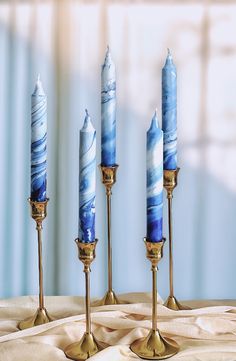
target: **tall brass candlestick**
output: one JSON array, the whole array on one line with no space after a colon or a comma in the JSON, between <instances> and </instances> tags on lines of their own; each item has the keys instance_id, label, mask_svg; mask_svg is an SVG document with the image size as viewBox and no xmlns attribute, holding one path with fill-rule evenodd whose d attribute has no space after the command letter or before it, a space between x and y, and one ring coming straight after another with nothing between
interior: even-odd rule
<instances>
[{"instance_id":1,"label":"tall brass candlestick","mask_svg":"<svg viewBox=\"0 0 236 361\"><path fill-rule=\"evenodd\" d=\"M164 188L165 188L167 192L168 208L168 219L169 241L169 283L170 293L165 303L165 306L173 310L181 310L190 309L190 307L180 304L178 300L176 299L174 295L173 278L173 252L172 248L173 244L172 239L173 232L172 217L172 207L173 191L174 189L177 185L177 179L178 173L180 168L178 168L174 170L164 170Z\"/></svg>"},{"instance_id":2,"label":"tall brass candlestick","mask_svg":"<svg viewBox=\"0 0 236 361\"><path fill-rule=\"evenodd\" d=\"M31 207L31 214L36 223L36 227L38 238L38 257L39 279L39 307L36 312L33 316L25 320L20 322L18 326L21 330L25 329L50 322L53 319L49 315L44 305L43 284L43 275L42 252L42 221L46 218L47 214L47 207L48 199L43 202L39 202L29 199Z\"/></svg>"},{"instance_id":3,"label":"tall brass candlestick","mask_svg":"<svg viewBox=\"0 0 236 361\"><path fill-rule=\"evenodd\" d=\"M157 325L157 272L158 268L157 267L158 263L161 259L163 254L163 249L164 241L160 242L150 242L146 239L144 239L146 247L146 255L147 259L151 262L152 280L152 328L147 336L147 337L135 341L130 345L131 350L141 358L151 360L156 360L169 358L175 354L179 351L179 347L177 343L173 340L169 338L163 338L159 332Z\"/></svg>"},{"instance_id":4,"label":"tall brass candlestick","mask_svg":"<svg viewBox=\"0 0 236 361\"><path fill-rule=\"evenodd\" d=\"M116 181L116 174L118 165L112 166L106 166L100 165L102 176L102 182L104 185L106 190L107 210L107 224L108 246L108 290L102 300L95 303L94 305L110 305L122 303L118 299L113 289L112 280L112 248L111 225L111 204L112 188Z\"/></svg>"},{"instance_id":5,"label":"tall brass candlestick","mask_svg":"<svg viewBox=\"0 0 236 361\"><path fill-rule=\"evenodd\" d=\"M91 330L90 291L90 273L91 271L90 266L93 261L95 257L95 251L97 240L91 243L86 243L82 242L78 239L76 239L76 243L78 248L78 256L80 260L84 265L85 281L85 291L86 289L85 297L86 319L86 330L83 336L80 341L71 344L65 349L65 353L67 357L73 360L80 361L88 359L90 357L106 347L108 346L103 343L101 343L96 340Z\"/></svg>"}]
</instances>

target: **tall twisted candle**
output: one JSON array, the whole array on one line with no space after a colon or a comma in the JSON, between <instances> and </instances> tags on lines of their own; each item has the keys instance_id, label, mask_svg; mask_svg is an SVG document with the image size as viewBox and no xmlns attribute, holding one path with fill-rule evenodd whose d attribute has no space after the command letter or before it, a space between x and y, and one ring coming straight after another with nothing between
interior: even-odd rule
<instances>
[{"instance_id":1,"label":"tall twisted candle","mask_svg":"<svg viewBox=\"0 0 236 361\"><path fill-rule=\"evenodd\" d=\"M83 242L87 243L94 242L95 238L95 194L96 172L96 132L91 122L91 119L86 109L86 114L83 126L80 132L80 144L79 157L80 161L79 166L79 218L80 222L79 229L79 239Z\"/></svg>"},{"instance_id":2,"label":"tall twisted candle","mask_svg":"<svg viewBox=\"0 0 236 361\"><path fill-rule=\"evenodd\" d=\"M46 171L47 151L46 147L47 145L47 100L39 76L32 96L31 101L32 110L31 123L31 200L41 202L46 200L46 189L47 175Z\"/></svg>"},{"instance_id":3,"label":"tall twisted candle","mask_svg":"<svg viewBox=\"0 0 236 361\"><path fill-rule=\"evenodd\" d=\"M157 242L162 241L163 205L163 133L158 124L157 116L156 111L151 121L151 125L147 133L147 200L147 237L148 241L153 242Z\"/></svg>"},{"instance_id":4,"label":"tall twisted candle","mask_svg":"<svg viewBox=\"0 0 236 361\"><path fill-rule=\"evenodd\" d=\"M116 161L116 86L115 67L110 54L109 48L107 48L105 60L102 66L101 81L101 161L102 165L107 166L111 166L115 165Z\"/></svg>"},{"instance_id":5,"label":"tall twisted candle","mask_svg":"<svg viewBox=\"0 0 236 361\"><path fill-rule=\"evenodd\" d=\"M176 68L173 62L171 54L168 48L168 53L165 64L162 70L162 127L164 134L164 169L169 170L173 170L177 168L177 104L177 77Z\"/></svg>"}]
</instances>

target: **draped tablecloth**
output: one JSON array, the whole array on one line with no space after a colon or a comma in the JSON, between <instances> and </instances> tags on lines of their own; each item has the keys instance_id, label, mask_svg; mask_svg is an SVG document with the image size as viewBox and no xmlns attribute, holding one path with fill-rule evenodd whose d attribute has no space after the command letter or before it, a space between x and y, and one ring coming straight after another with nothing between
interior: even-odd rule
<instances>
[{"instance_id":1,"label":"draped tablecloth","mask_svg":"<svg viewBox=\"0 0 236 361\"><path fill-rule=\"evenodd\" d=\"M67 345L80 339L85 330L84 297L51 296L45 297L45 303L48 311L56 320L47 324L20 331L17 327L19 321L32 315L37 307L38 301L37 297L26 296L12 299L0 300L0 361L58 361L67 360L63 351ZM226 361L236 361L236 301L193 301L186 303L196 309L183 311L173 311L166 308L161 304L161 300L159 297L158 312L158 327L163 335L172 337L180 344L180 352L170 359L185 361L199 360ZM110 306L92 307L92 328L96 338L111 346L90 358L91 361L131 361L138 360L137 356L129 350L129 345L136 339L147 335L151 325L151 295L142 293L121 295L122 299L133 303Z\"/></svg>"}]
</instances>

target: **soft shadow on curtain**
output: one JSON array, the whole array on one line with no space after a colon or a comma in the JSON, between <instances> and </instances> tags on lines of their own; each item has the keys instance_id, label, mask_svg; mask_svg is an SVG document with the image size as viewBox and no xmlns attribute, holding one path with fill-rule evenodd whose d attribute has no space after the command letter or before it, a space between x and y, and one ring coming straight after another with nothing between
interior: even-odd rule
<instances>
[{"instance_id":1,"label":"soft shadow on curtain","mask_svg":"<svg viewBox=\"0 0 236 361\"><path fill-rule=\"evenodd\" d=\"M83 121L85 108L89 109L97 130L98 148L98 165L100 161L100 72L107 42L109 43L117 69L118 110L117 115L118 180L113 193L114 286L117 292L146 291L150 289L148 266L141 238L145 235L145 133L154 110L157 106L161 118L161 70L166 54L166 47L171 48L178 70L178 123L180 179L175 195L174 239L176 292L179 298L235 298L236 290L233 275L236 247L235 242L236 230L234 216L236 209L236 173L234 163L236 152L236 102L236 73L235 68L236 46L234 32L236 17L236 5L234 1L219 2L207 5L192 1L167 2L163 1L108 1L44 1L0 2L0 157L1 161L0 194L0 297L38 293L36 235L28 204L30 171L30 95L39 72L48 98L48 195L50 199L47 219L45 223L43 245L46 294L82 294L84 286L82 268L78 261L73 239L77 237L78 215L78 133ZM96 261L93 266L92 295L102 295L106 287L106 239L104 191L97 172L97 213L96 224L99 241ZM166 245L165 257L160 266L159 278L160 294L165 297L168 291L168 250Z\"/></svg>"}]
</instances>

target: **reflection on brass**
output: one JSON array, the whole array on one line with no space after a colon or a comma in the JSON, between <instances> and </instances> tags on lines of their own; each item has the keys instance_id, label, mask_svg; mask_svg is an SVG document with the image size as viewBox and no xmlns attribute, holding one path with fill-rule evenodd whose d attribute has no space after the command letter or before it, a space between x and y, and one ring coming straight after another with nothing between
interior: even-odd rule
<instances>
[{"instance_id":1,"label":"reflection on brass","mask_svg":"<svg viewBox=\"0 0 236 361\"><path fill-rule=\"evenodd\" d=\"M52 321L52 318L48 315L47 311L44 306L43 283L43 275L42 252L42 221L46 218L47 214L47 204L49 199L43 202L39 202L28 199L31 206L31 217L35 220L36 224L36 228L38 237L38 257L39 279L39 307L34 315L25 320L20 322L18 326L21 330L29 328L38 325L44 324Z\"/></svg>"},{"instance_id":2,"label":"reflection on brass","mask_svg":"<svg viewBox=\"0 0 236 361\"><path fill-rule=\"evenodd\" d=\"M102 182L104 185L106 190L107 210L107 225L108 247L108 290L105 295L101 300L94 303L93 306L110 305L124 303L121 301L119 301L113 289L112 280L112 249L111 226L111 204L112 188L116 181L116 174L118 165L110 166L106 166L100 165L101 172L102 176Z\"/></svg>"},{"instance_id":3,"label":"reflection on brass","mask_svg":"<svg viewBox=\"0 0 236 361\"><path fill-rule=\"evenodd\" d=\"M162 242L150 242L145 238L146 251L146 255L147 259L151 262L152 280L152 328L147 336L147 337L135 341L131 344L130 348L133 352L141 358L151 360L156 360L169 358L175 354L179 351L179 345L173 340L169 338L164 338L161 336L157 327L157 266L163 255L164 238Z\"/></svg>"},{"instance_id":4,"label":"reflection on brass","mask_svg":"<svg viewBox=\"0 0 236 361\"><path fill-rule=\"evenodd\" d=\"M169 241L169 282L170 294L166 302L165 301L165 306L173 310L179 310L190 309L190 307L183 305L182 305L178 302L174 296L173 279L173 245L172 236L173 232L172 219L172 207L173 191L174 189L177 185L177 179L180 168L178 168L174 170L164 170L164 188L165 188L167 192L168 208L168 219Z\"/></svg>"},{"instance_id":5,"label":"reflection on brass","mask_svg":"<svg viewBox=\"0 0 236 361\"><path fill-rule=\"evenodd\" d=\"M80 361L85 360L92 356L103 349L107 346L97 341L92 333L87 333L85 332L81 340L78 342L73 343L66 348L65 353L68 358L73 360Z\"/></svg>"},{"instance_id":6,"label":"reflection on brass","mask_svg":"<svg viewBox=\"0 0 236 361\"><path fill-rule=\"evenodd\" d=\"M84 265L85 281L85 297L86 319L86 330L83 336L80 341L73 343L66 347L65 353L68 358L76 361L80 361L88 359L90 357L106 347L108 346L103 343L97 341L91 331L91 320L90 297L90 266L95 258L95 251L97 240L90 243L86 243L82 242L78 239L75 240L78 248L78 257Z\"/></svg>"},{"instance_id":7,"label":"reflection on brass","mask_svg":"<svg viewBox=\"0 0 236 361\"><path fill-rule=\"evenodd\" d=\"M48 314L46 309L44 308L42 309L38 308L35 314L31 317L25 320L20 322L19 327L22 330L29 328L47 323L51 321L52 321L52 319Z\"/></svg>"},{"instance_id":8,"label":"reflection on brass","mask_svg":"<svg viewBox=\"0 0 236 361\"><path fill-rule=\"evenodd\" d=\"M158 330L150 330L148 336L142 339L134 341L131 346L131 350L137 355L141 358L151 360L157 360L166 359L174 355L179 351L179 347L177 343L173 340L169 338L163 338L160 334Z\"/></svg>"}]
</instances>

